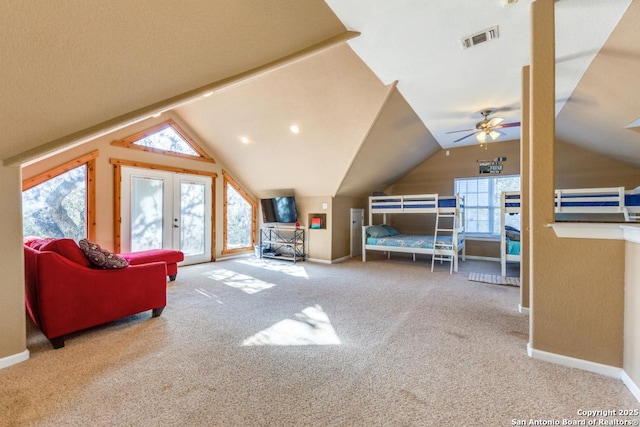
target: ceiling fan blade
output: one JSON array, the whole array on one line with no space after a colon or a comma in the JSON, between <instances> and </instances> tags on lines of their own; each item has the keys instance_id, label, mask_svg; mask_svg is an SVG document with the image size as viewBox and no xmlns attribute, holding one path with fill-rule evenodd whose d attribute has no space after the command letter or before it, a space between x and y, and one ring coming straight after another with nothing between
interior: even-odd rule
<instances>
[{"instance_id":1,"label":"ceiling fan blade","mask_svg":"<svg viewBox=\"0 0 640 427\"><path fill-rule=\"evenodd\" d=\"M459 142L475 134L477 132L473 132L469 134L468 134L465 136L454 141L452 142L455 143Z\"/></svg>"},{"instance_id":2,"label":"ceiling fan blade","mask_svg":"<svg viewBox=\"0 0 640 427\"><path fill-rule=\"evenodd\" d=\"M475 129L465 129L461 130L458 130L454 131L446 132L446 134L456 133L463 132L469 132L477 130Z\"/></svg>"},{"instance_id":3,"label":"ceiling fan blade","mask_svg":"<svg viewBox=\"0 0 640 427\"><path fill-rule=\"evenodd\" d=\"M487 127L494 127L498 125L504 120L503 118L495 117L496 118L492 118L487 124Z\"/></svg>"},{"instance_id":4,"label":"ceiling fan blade","mask_svg":"<svg viewBox=\"0 0 640 427\"><path fill-rule=\"evenodd\" d=\"M496 126L497 129L503 128L516 127L521 126L521 123L519 122L513 122L511 123L507 123Z\"/></svg>"}]
</instances>

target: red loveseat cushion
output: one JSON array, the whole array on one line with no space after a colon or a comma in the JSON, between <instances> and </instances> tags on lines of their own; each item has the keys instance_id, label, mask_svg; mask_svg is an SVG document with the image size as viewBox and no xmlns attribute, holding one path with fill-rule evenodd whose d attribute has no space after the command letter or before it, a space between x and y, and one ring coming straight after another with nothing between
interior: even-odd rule
<instances>
[{"instance_id":1,"label":"red loveseat cushion","mask_svg":"<svg viewBox=\"0 0 640 427\"><path fill-rule=\"evenodd\" d=\"M168 264L183 261L185 255L180 251L168 249L152 249L142 251L120 254L124 258L132 265L144 264L144 263L164 261Z\"/></svg>"},{"instance_id":2,"label":"red loveseat cushion","mask_svg":"<svg viewBox=\"0 0 640 427\"><path fill-rule=\"evenodd\" d=\"M60 238L49 241L38 248L41 251L52 251L76 263L85 267L89 267L92 265L78 245L74 240L67 238Z\"/></svg>"},{"instance_id":3,"label":"red loveseat cushion","mask_svg":"<svg viewBox=\"0 0 640 427\"><path fill-rule=\"evenodd\" d=\"M184 260L184 255L182 251L167 249L153 249L149 250L146 250L135 252L119 254L128 261L130 265L134 265L145 264L151 262L163 261L166 265L166 274L169 276L170 280L175 280L177 273L177 263Z\"/></svg>"}]
</instances>

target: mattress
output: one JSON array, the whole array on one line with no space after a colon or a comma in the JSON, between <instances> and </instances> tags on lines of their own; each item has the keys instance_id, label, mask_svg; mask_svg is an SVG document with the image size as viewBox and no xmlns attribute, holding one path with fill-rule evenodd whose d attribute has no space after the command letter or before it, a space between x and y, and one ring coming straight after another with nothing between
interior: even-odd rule
<instances>
[{"instance_id":1,"label":"mattress","mask_svg":"<svg viewBox=\"0 0 640 427\"><path fill-rule=\"evenodd\" d=\"M509 208L519 208L520 206L520 198L521 198L519 194L515 195L505 195L505 206Z\"/></svg>"},{"instance_id":2,"label":"mattress","mask_svg":"<svg viewBox=\"0 0 640 427\"><path fill-rule=\"evenodd\" d=\"M392 247L420 248L425 249L433 249L433 236L425 235L406 235L401 234L393 236L379 238L369 237L368 236L366 241L367 245L372 245ZM437 240L439 244L446 244L450 245L452 241L451 235L446 235L444 236L439 236ZM459 242L463 242L461 238Z\"/></svg>"},{"instance_id":3,"label":"mattress","mask_svg":"<svg viewBox=\"0 0 640 427\"><path fill-rule=\"evenodd\" d=\"M561 206L566 207L613 206L619 206L618 200L609 200L613 197L618 197L618 193L612 194L566 194L562 194L562 201ZM640 194L625 194L625 206L640 206ZM579 199L589 198L589 200L579 200ZM578 199L573 202L572 199ZM558 206L557 201L555 206Z\"/></svg>"},{"instance_id":4,"label":"mattress","mask_svg":"<svg viewBox=\"0 0 640 427\"><path fill-rule=\"evenodd\" d=\"M617 197L619 193L603 194L593 194L593 195L586 193L578 194L562 193L562 207L588 207L592 206L596 207L601 206L618 206L618 201L606 200L612 197ZM629 206L640 207L640 193L638 194L625 194L625 206ZM511 208L516 208L520 207L520 195L505 196L505 206ZM578 200L584 198L587 197L591 199L590 201ZM574 201L570 199L579 199ZM556 200L556 208L558 204Z\"/></svg>"},{"instance_id":5,"label":"mattress","mask_svg":"<svg viewBox=\"0 0 640 427\"><path fill-rule=\"evenodd\" d=\"M376 205L377 203L386 202L397 202L397 199L391 199L387 200L381 199L377 199L371 207L372 210L379 209L417 209L434 208L435 204L432 199L412 199L408 202L405 202L404 205L397 203L392 204ZM438 197L438 207L443 208L456 208L456 196L450 196L448 197ZM462 203L460 207L464 207Z\"/></svg>"}]
</instances>

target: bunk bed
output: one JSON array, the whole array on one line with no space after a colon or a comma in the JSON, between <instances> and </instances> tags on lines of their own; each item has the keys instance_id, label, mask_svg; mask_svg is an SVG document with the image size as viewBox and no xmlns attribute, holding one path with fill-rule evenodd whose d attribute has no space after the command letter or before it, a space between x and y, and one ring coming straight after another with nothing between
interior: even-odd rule
<instances>
[{"instance_id":1,"label":"bunk bed","mask_svg":"<svg viewBox=\"0 0 640 427\"><path fill-rule=\"evenodd\" d=\"M451 270L458 272L458 258L461 251L463 261L465 257L464 222L464 205L459 195L442 197L437 194L390 196L386 195L369 197L369 225L363 227L362 237L363 241L362 259L365 263L367 251L382 251L387 253L389 257L392 252L407 253L413 254L414 261L416 254L428 254L432 256L432 270L434 260L451 261ZM428 214L435 215L435 229L433 235L409 235L401 234L387 223L387 216L391 214ZM382 223L374 226L374 220L378 215L382 215Z\"/></svg>"},{"instance_id":2,"label":"bunk bed","mask_svg":"<svg viewBox=\"0 0 640 427\"><path fill-rule=\"evenodd\" d=\"M624 187L610 187L606 188L560 189L555 190L555 213L560 214L589 214L608 215L613 214L622 215L625 222L640 222L640 187L626 191ZM501 197L501 275L506 276L506 263L510 261L517 262L521 260L520 251L519 230L506 225L506 215L520 214L521 201L520 192L502 192Z\"/></svg>"},{"instance_id":3,"label":"bunk bed","mask_svg":"<svg viewBox=\"0 0 640 427\"><path fill-rule=\"evenodd\" d=\"M501 253L501 275L506 277L506 270L507 262L521 262L520 247L520 228L515 228L506 225L507 216L512 215L520 214L521 210L521 198L519 190L514 192L501 192L501 243L500 247Z\"/></svg>"}]
</instances>

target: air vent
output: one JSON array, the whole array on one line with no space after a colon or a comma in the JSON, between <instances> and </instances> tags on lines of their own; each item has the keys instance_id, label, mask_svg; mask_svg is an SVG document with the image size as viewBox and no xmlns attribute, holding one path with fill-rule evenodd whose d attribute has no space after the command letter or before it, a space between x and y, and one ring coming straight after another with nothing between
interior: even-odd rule
<instances>
[{"instance_id":1,"label":"air vent","mask_svg":"<svg viewBox=\"0 0 640 427\"><path fill-rule=\"evenodd\" d=\"M462 44L464 49L495 39L499 37L498 25L483 31L466 37L462 39Z\"/></svg>"}]
</instances>

